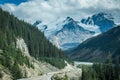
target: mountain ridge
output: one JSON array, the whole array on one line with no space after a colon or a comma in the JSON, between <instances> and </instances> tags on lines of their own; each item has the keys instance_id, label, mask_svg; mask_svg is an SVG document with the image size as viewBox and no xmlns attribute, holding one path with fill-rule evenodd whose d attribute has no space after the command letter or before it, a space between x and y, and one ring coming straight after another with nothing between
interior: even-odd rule
<instances>
[{"instance_id":1,"label":"mountain ridge","mask_svg":"<svg viewBox=\"0 0 120 80\"><path fill-rule=\"evenodd\" d=\"M89 61L104 61L102 62L106 61L107 58L109 54L112 54L113 57L114 55L113 59L118 56L119 58L120 54L118 53L120 49L119 42L120 44L120 26L118 26L114 28L109 30L109 31L106 32L95 37L88 39L82 43L76 48L72 51L71 52L70 56L74 59L76 60ZM116 54L118 55L115 55Z\"/></svg>"},{"instance_id":2,"label":"mountain ridge","mask_svg":"<svg viewBox=\"0 0 120 80\"><path fill-rule=\"evenodd\" d=\"M50 42L44 35L44 33L39 30L34 26L19 19L13 15L5 11L3 11L0 7L0 79L7 80L16 80L20 78L34 76L40 75L44 73L45 72L53 71L55 70L64 68L66 65L64 61L64 60L69 61L70 61L70 58L69 58L59 49ZM40 69L43 68L42 70ZM6 77L5 79L3 78ZM45 69L47 70L44 70Z\"/></svg>"},{"instance_id":3,"label":"mountain ridge","mask_svg":"<svg viewBox=\"0 0 120 80\"><path fill-rule=\"evenodd\" d=\"M72 44L77 45L78 42L78 45L81 41L82 43L82 39L85 40L84 37L85 35L86 37L86 38L93 35L94 34L96 33L93 31L89 31L80 26L78 23L71 18L69 17L68 16L64 22L64 24L60 25L63 27L61 29L55 32L49 37L52 43L53 41L53 44L57 44L54 42L57 37L57 40L56 40L60 46L62 50L63 49L68 49L69 45ZM81 38L81 39L78 38L82 37Z\"/></svg>"},{"instance_id":4,"label":"mountain ridge","mask_svg":"<svg viewBox=\"0 0 120 80\"><path fill-rule=\"evenodd\" d=\"M114 19L112 15L110 14L105 13L101 12L96 14L95 14L85 19L81 19L80 21L77 21L70 17L69 16L65 18L65 19L61 21L55 22L54 26L56 26L56 29L54 29L48 30L50 29L48 28L53 26L49 26L45 24L41 23L43 21L40 21L40 24L37 25L38 28L42 31L43 31L49 41L51 42L59 48L63 50L67 50L71 48L76 47L81 43L87 39L95 36L102 33L107 31L115 26ZM46 25L47 27L47 29L43 26Z\"/></svg>"}]
</instances>

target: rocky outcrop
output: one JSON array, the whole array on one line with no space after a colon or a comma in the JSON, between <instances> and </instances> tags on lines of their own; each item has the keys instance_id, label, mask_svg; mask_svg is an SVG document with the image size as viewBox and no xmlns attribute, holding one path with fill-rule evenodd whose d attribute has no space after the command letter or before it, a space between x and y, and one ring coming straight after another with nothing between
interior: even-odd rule
<instances>
[{"instance_id":1,"label":"rocky outcrop","mask_svg":"<svg viewBox=\"0 0 120 80\"><path fill-rule=\"evenodd\" d=\"M59 72L55 74L51 77L51 80L81 80L82 73L82 69L81 68L77 68L77 67L78 66L74 65L75 66L71 65L65 61L65 64L66 62L67 66Z\"/></svg>"},{"instance_id":2,"label":"rocky outcrop","mask_svg":"<svg viewBox=\"0 0 120 80\"><path fill-rule=\"evenodd\" d=\"M81 71L74 69L76 70L67 71L69 72L59 73L52 76L51 80L80 80L81 78Z\"/></svg>"},{"instance_id":3,"label":"rocky outcrop","mask_svg":"<svg viewBox=\"0 0 120 80\"><path fill-rule=\"evenodd\" d=\"M16 48L20 49L22 53L26 56L30 56L29 53L28 48L25 42L22 38L17 38L16 44Z\"/></svg>"},{"instance_id":4,"label":"rocky outcrop","mask_svg":"<svg viewBox=\"0 0 120 80\"><path fill-rule=\"evenodd\" d=\"M30 63L34 66L30 68L25 65L24 66L20 66L22 73L25 77L30 78L28 77L33 77L40 76L40 75L48 73L53 71L57 71L58 69L48 63L44 62L37 61L37 60L31 57L29 57Z\"/></svg>"},{"instance_id":5,"label":"rocky outcrop","mask_svg":"<svg viewBox=\"0 0 120 80\"><path fill-rule=\"evenodd\" d=\"M33 67L28 67L25 65L21 66L20 64L19 66L21 69L21 71L24 77L34 77L32 76L36 77L34 76L39 76L46 73L53 71L57 71L58 69L48 63L44 62L42 62L38 61L29 55L28 47L27 46L24 40L25 39L19 38L17 38L16 44L16 48L19 49L20 49L20 50L23 54L23 55L28 57L29 61L32 66Z\"/></svg>"},{"instance_id":6,"label":"rocky outcrop","mask_svg":"<svg viewBox=\"0 0 120 80\"><path fill-rule=\"evenodd\" d=\"M4 69L6 68L1 65L0 66L0 80L12 80L12 77L9 70L8 69Z\"/></svg>"}]
</instances>

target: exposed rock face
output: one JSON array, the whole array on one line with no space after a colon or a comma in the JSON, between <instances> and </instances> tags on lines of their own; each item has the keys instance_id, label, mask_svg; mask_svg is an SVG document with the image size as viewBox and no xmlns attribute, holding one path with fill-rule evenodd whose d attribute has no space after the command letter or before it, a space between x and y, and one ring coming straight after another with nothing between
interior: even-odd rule
<instances>
[{"instance_id":1,"label":"exposed rock face","mask_svg":"<svg viewBox=\"0 0 120 80\"><path fill-rule=\"evenodd\" d=\"M25 42L22 38L17 38L16 44L16 48L20 49L22 53L26 56L30 56L29 53L27 46Z\"/></svg>"},{"instance_id":2,"label":"exposed rock face","mask_svg":"<svg viewBox=\"0 0 120 80\"><path fill-rule=\"evenodd\" d=\"M82 74L82 69L81 68L77 68L77 65L71 66L73 65L68 64L65 60L65 62L67 65L65 68L58 73L54 74L51 78L51 80L81 80Z\"/></svg>"},{"instance_id":3,"label":"exposed rock face","mask_svg":"<svg viewBox=\"0 0 120 80\"><path fill-rule=\"evenodd\" d=\"M0 80L12 80L12 77L10 71L0 64ZM1 54L0 57L1 59Z\"/></svg>"},{"instance_id":4,"label":"exposed rock face","mask_svg":"<svg viewBox=\"0 0 120 80\"><path fill-rule=\"evenodd\" d=\"M56 75L52 76L51 80L81 80L81 76L82 76L80 72L82 71L76 70L70 70L72 71L62 73L54 74Z\"/></svg>"},{"instance_id":5,"label":"exposed rock face","mask_svg":"<svg viewBox=\"0 0 120 80\"><path fill-rule=\"evenodd\" d=\"M1 75L0 80L12 80L12 77L9 71L7 69L5 72L4 68L1 68L0 69L2 69L2 71L0 71L0 73L2 76ZM1 77L2 77L2 78L1 79Z\"/></svg>"},{"instance_id":6,"label":"exposed rock face","mask_svg":"<svg viewBox=\"0 0 120 80\"><path fill-rule=\"evenodd\" d=\"M105 32L109 30L115 26L114 19L112 15L110 14L103 13L99 13L94 15L90 17L89 17L86 19L82 19L81 22L88 25L95 25L99 26L99 30L100 28L101 32Z\"/></svg>"},{"instance_id":7,"label":"exposed rock face","mask_svg":"<svg viewBox=\"0 0 120 80\"><path fill-rule=\"evenodd\" d=\"M42 62L38 61L31 57L29 57L30 63L32 63L32 64L34 68L28 68L25 64L24 66L20 66L21 69L24 76L30 78L28 77L33 77L40 76L40 75L48 73L52 71L57 71L58 69L48 63L44 62Z\"/></svg>"},{"instance_id":8,"label":"exposed rock face","mask_svg":"<svg viewBox=\"0 0 120 80\"><path fill-rule=\"evenodd\" d=\"M58 69L48 63L44 62L42 62L38 61L29 55L28 47L27 46L25 42L22 38L17 38L16 44L16 48L20 49L24 56L27 56L29 59L30 64L34 65L33 66L33 68L30 68L25 65L21 66L20 66L23 76L28 77L38 76L42 74L47 73L49 72L58 70Z\"/></svg>"},{"instance_id":9,"label":"exposed rock face","mask_svg":"<svg viewBox=\"0 0 120 80\"><path fill-rule=\"evenodd\" d=\"M79 21L76 20L70 17L68 17L64 20L58 20L54 22L47 24L39 20L36 21L33 25L34 25L43 32L44 32L45 35L49 40L50 41L59 48L63 50L66 50L77 47L80 44L87 39L93 37L97 35L105 32L109 30L115 26L116 26L115 20L114 19L114 15L107 13L101 12L97 14L94 14L94 15L87 17L89 18L82 19Z\"/></svg>"},{"instance_id":10,"label":"exposed rock face","mask_svg":"<svg viewBox=\"0 0 120 80\"><path fill-rule=\"evenodd\" d=\"M67 49L75 47L85 40L93 36L95 33L94 31L90 31L86 29L85 29L81 26L76 21L69 17L67 17L63 22L58 24L57 26L61 26L62 28L60 30L56 31L50 36L49 37L48 39L50 39L50 41L58 47L62 49L63 50L67 50Z\"/></svg>"}]
</instances>

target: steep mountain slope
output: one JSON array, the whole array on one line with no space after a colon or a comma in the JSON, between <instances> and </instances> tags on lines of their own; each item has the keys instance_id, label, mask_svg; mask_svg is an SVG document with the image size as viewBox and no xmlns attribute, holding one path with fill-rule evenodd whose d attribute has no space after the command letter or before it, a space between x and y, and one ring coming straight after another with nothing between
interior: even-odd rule
<instances>
[{"instance_id":1,"label":"steep mountain slope","mask_svg":"<svg viewBox=\"0 0 120 80\"><path fill-rule=\"evenodd\" d=\"M38 58L41 56L50 57L54 57L51 55L57 56L63 58L65 55L63 54L61 50L58 49L48 41L42 32L41 32L35 27L27 23L26 23L23 21L18 20L17 18L12 15L10 15L6 12L5 12L0 9L0 32L1 36L0 37L1 37L0 42L1 45L0 46L1 49L5 47L10 45L14 40L15 42L17 38L22 38L24 39L26 43L31 56L35 56L33 57ZM64 55L64 56L62 56L60 55Z\"/></svg>"},{"instance_id":2,"label":"steep mountain slope","mask_svg":"<svg viewBox=\"0 0 120 80\"><path fill-rule=\"evenodd\" d=\"M119 54L120 48L120 44L119 46L120 42L120 26L118 26L102 34L95 37L89 39L80 44L79 46L72 51L71 50L71 55L70 55L73 59L77 60L86 61L105 61L110 53L111 54L112 54L114 60L116 57L120 57L120 52Z\"/></svg>"},{"instance_id":3,"label":"steep mountain slope","mask_svg":"<svg viewBox=\"0 0 120 80\"><path fill-rule=\"evenodd\" d=\"M57 24L60 26L62 26L62 28L60 30L56 31L50 36L49 37L50 41L54 43L52 44L57 44L58 46L59 47L64 50L68 49L69 48L77 46L77 45L86 39L91 37L96 33L94 31L90 31L85 29L79 25L78 24L78 23L71 18L69 17L67 17L65 21L61 24Z\"/></svg>"},{"instance_id":4,"label":"steep mountain slope","mask_svg":"<svg viewBox=\"0 0 120 80\"><path fill-rule=\"evenodd\" d=\"M39 28L42 32L46 31L47 27L47 25L42 24L42 21L38 21L40 20L36 21L33 25L37 27L38 27L38 30Z\"/></svg>"},{"instance_id":5,"label":"steep mountain slope","mask_svg":"<svg viewBox=\"0 0 120 80\"><path fill-rule=\"evenodd\" d=\"M30 72L33 73L36 71L37 72L35 73L40 75L42 73L40 72L39 71L41 67L42 69L41 65L40 67L35 67L38 66L39 66L40 63L39 61L42 61L47 62L53 65L52 67L55 66L61 69L61 68L65 67L66 64L65 64L64 60L68 60L67 56L64 53L49 42L41 31L40 31L35 27L29 24L24 22L24 21L19 20L15 17L14 16L9 14L10 13L3 11L0 7L0 79L4 76L1 76L5 73L9 75L10 75L11 79L14 80L15 80L22 77L28 77L29 74L31 74L26 72L32 71ZM44 67L42 68L45 68L47 66L43 65ZM47 68L49 72L50 69ZM10 79L6 79L4 80L8 80ZM38 72L36 70L38 69ZM7 73L8 71L10 73ZM57 64L56 62L57 60ZM7 72L5 72L6 70ZM23 70L24 69L26 70Z\"/></svg>"},{"instance_id":6,"label":"steep mountain slope","mask_svg":"<svg viewBox=\"0 0 120 80\"><path fill-rule=\"evenodd\" d=\"M78 44L79 44L87 39L97 35L99 34L107 31L115 26L114 19L112 15L105 13L97 13L99 14L94 14L93 16L86 18L88 19L83 19L80 21L76 21L70 17L68 17L64 20L59 20L53 23L51 23L52 25L51 27L50 24L49 25L45 25L42 21L37 21L33 24L35 25L42 31L43 31L47 38L55 45L59 48L63 49L61 50L66 50L70 48L72 48L78 46ZM49 29L50 27L52 28L54 26L56 26L56 29Z\"/></svg>"},{"instance_id":7,"label":"steep mountain slope","mask_svg":"<svg viewBox=\"0 0 120 80\"><path fill-rule=\"evenodd\" d=\"M88 25L95 25L99 26L99 28L101 32L105 32L114 27L115 25L113 16L111 14L103 13L99 13L94 15L90 17L89 17L86 19L82 19L81 22Z\"/></svg>"}]
</instances>

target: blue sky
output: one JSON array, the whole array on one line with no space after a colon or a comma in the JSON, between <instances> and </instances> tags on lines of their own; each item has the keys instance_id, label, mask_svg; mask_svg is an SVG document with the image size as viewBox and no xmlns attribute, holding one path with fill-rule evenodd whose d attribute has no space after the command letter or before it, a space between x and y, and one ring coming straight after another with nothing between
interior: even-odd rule
<instances>
[{"instance_id":1,"label":"blue sky","mask_svg":"<svg viewBox=\"0 0 120 80\"><path fill-rule=\"evenodd\" d=\"M102 12L109 13L113 15L115 19L115 21L120 23L120 0L89 0L0 0L0 5L3 9L8 11L10 12L20 19L22 19L30 23L34 23L36 20L40 20L47 25L48 24L50 24L50 26L54 26L50 23L56 22L60 20L63 21L67 16L71 17L76 20L80 21L82 19L97 13ZM3 4L4 3L6 4ZM20 3L22 4L19 4Z\"/></svg>"},{"instance_id":2,"label":"blue sky","mask_svg":"<svg viewBox=\"0 0 120 80\"><path fill-rule=\"evenodd\" d=\"M22 2L28 1L26 0L0 0L0 4L10 3L17 4L17 5L21 3Z\"/></svg>"}]
</instances>

